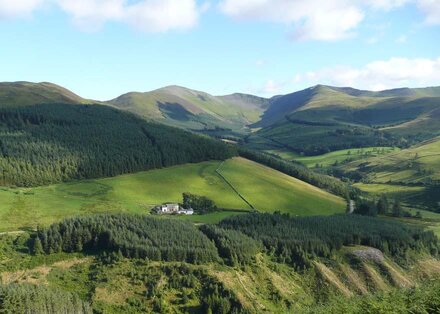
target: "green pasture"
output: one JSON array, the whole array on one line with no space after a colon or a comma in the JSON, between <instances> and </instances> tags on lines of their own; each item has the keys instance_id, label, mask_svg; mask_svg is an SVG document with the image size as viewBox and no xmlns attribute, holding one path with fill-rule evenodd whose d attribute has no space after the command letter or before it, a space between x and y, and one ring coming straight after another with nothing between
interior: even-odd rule
<instances>
[{"instance_id":1,"label":"green pasture","mask_svg":"<svg viewBox=\"0 0 440 314\"><path fill-rule=\"evenodd\" d=\"M318 166L324 168L334 165L335 163L338 164L346 162L358 160L385 155L391 153L400 151L400 148L388 147L368 147L364 148L357 148L340 150L316 156L301 156L297 154L291 152L280 150L272 150L267 152L277 155L282 158L290 160L294 160L302 163L308 167L311 168Z\"/></svg>"},{"instance_id":2,"label":"green pasture","mask_svg":"<svg viewBox=\"0 0 440 314\"><path fill-rule=\"evenodd\" d=\"M298 157L294 159L304 164L308 167L316 167L317 164L320 167L328 167L337 164L349 161L365 159L365 158L384 155L390 153L395 152L400 150L399 148L387 147L366 147L368 148L352 149L340 150L317 156Z\"/></svg>"},{"instance_id":3,"label":"green pasture","mask_svg":"<svg viewBox=\"0 0 440 314\"><path fill-rule=\"evenodd\" d=\"M355 162L344 165L344 169L348 171L358 170L366 166L368 169L367 178L369 182L380 183L392 183L417 184L440 180L440 138L434 139L409 148L382 156L369 158L360 162Z\"/></svg>"},{"instance_id":4,"label":"green pasture","mask_svg":"<svg viewBox=\"0 0 440 314\"><path fill-rule=\"evenodd\" d=\"M239 193L259 211L273 211L278 210L295 215L323 215L343 212L345 209L345 202L340 198L306 183L249 160L240 158L225 161L220 170L221 174L237 189Z\"/></svg>"},{"instance_id":5,"label":"green pasture","mask_svg":"<svg viewBox=\"0 0 440 314\"><path fill-rule=\"evenodd\" d=\"M48 225L63 218L80 214L91 214L105 212L120 212L149 213L153 206L166 202L181 202L182 192L189 192L211 198L221 208L246 211L251 209L215 171L220 164L217 160L195 164L190 164L96 180L87 180L33 188L0 188L0 232ZM345 207L343 200L337 197L274 170L241 158L235 158L225 162L221 171L254 206L261 210L267 211L280 210L302 215L329 214L343 211ZM226 211L203 216L181 217L196 222L215 222L236 212Z\"/></svg>"}]
</instances>

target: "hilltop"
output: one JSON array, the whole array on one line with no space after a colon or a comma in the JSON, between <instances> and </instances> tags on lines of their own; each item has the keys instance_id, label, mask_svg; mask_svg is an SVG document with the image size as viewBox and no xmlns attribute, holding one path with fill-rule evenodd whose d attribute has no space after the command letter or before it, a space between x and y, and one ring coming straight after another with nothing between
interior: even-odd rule
<instances>
[{"instance_id":1,"label":"hilltop","mask_svg":"<svg viewBox=\"0 0 440 314\"><path fill-rule=\"evenodd\" d=\"M22 106L38 104L60 103L71 104L78 104L91 103L94 101L87 100L79 96L65 88L52 83L44 82L40 83L22 82L5 82L0 84L0 107L11 106Z\"/></svg>"},{"instance_id":2,"label":"hilltop","mask_svg":"<svg viewBox=\"0 0 440 314\"><path fill-rule=\"evenodd\" d=\"M266 150L275 150L288 151L308 155L316 155L342 149L375 146L397 146L404 147L440 135L439 121L440 117L440 88L412 89L400 89L378 92L363 91L350 88L341 88L319 85L292 94L276 97L255 127L263 128L246 137L243 143L249 147Z\"/></svg>"},{"instance_id":3,"label":"hilltop","mask_svg":"<svg viewBox=\"0 0 440 314\"><path fill-rule=\"evenodd\" d=\"M238 140L246 147L260 150L307 155L318 155L343 149L384 146L396 146L404 148L440 135L440 87L416 88L401 88L376 92L356 89L348 87L338 87L319 85L286 95L275 96L269 99L252 95L237 93L224 96L214 96L205 92L178 86L169 86L148 92L131 92L106 102L87 100L62 87L49 83L14 82L16 83L0 83L0 106L18 106L53 103L76 104L92 103L103 104L133 113L147 120L217 137Z\"/></svg>"},{"instance_id":4,"label":"hilltop","mask_svg":"<svg viewBox=\"0 0 440 314\"><path fill-rule=\"evenodd\" d=\"M152 119L169 125L197 131L213 131L220 129L225 129L240 133L247 132L246 127L251 124L257 122L264 110L268 107L269 103L267 99L245 94L236 94L216 97L204 92L194 90L178 86L169 86L160 89L145 93L133 92L125 94L108 102L112 106L135 113L147 119Z\"/></svg>"}]
</instances>

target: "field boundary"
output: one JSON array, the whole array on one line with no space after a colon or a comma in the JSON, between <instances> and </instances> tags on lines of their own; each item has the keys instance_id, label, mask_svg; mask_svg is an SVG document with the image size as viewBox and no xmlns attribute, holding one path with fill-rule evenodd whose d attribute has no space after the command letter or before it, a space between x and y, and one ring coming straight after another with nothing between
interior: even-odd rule
<instances>
[{"instance_id":1,"label":"field boundary","mask_svg":"<svg viewBox=\"0 0 440 314\"><path fill-rule=\"evenodd\" d=\"M223 165L224 163L224 161L222 161L215 171L232 190L248 205L252 210L256 210L254 206L241 194L238 191L225 177L221 174L220 169Z\"/></svg>"}]
</instances>

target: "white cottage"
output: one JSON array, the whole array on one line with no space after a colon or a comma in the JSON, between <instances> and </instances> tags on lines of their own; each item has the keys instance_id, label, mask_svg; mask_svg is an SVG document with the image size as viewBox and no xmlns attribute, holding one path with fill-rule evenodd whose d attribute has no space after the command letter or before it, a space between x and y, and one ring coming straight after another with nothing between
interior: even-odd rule
<instances>
[{"instance_id":1,"label":"white cottage","mask_svg":"<svg viewBox=\"0 0 440 314\"><path fill-rule=\"evenodd\" d=\"M162 205L156 206L153 210L158 214L177 214L192 215L195 213L194 212L192 208L186 209L177 204L164 204Z\"/></svg>"}]
</instances>

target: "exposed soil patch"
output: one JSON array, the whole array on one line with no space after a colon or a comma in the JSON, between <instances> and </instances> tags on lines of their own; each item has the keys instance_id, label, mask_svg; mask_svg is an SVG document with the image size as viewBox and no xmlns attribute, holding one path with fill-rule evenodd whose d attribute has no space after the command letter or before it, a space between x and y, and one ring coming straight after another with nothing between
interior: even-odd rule
<instances>
[{"instance_id":1,"label":"exposed soil patch","mask_svg":"<svg viewBox=\"0 0 440 314\"><path fill-rule=\"evenodd\" d=\"M352 251L352 254L357 257L364 261L372 261L380 263L384 261L384 257L383 253L379 250L374 248L368 248L364 249L356 250Z\"/></svg>"}]
</instances>

